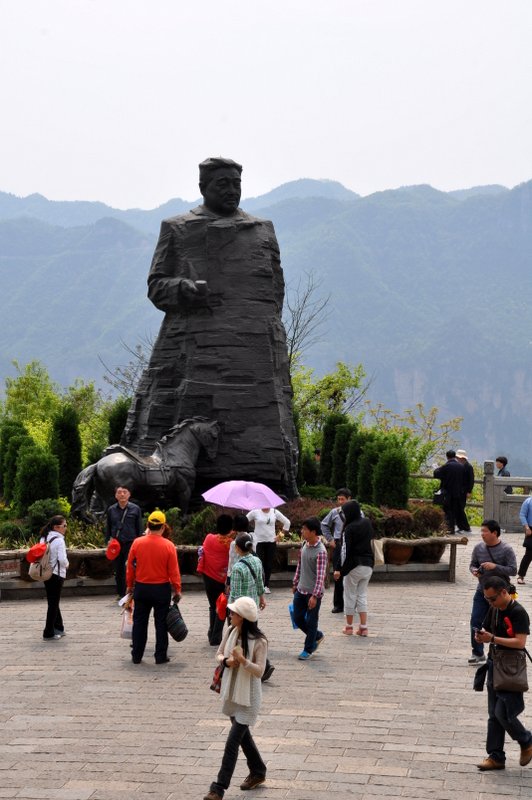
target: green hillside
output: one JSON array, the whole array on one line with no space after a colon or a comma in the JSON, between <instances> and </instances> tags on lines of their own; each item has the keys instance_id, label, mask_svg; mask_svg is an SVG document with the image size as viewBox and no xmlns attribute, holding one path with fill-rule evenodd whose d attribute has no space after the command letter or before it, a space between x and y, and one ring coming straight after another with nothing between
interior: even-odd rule
<instances>
[{"instance_id":1,"label":"green hillside","mask_svg":"<svg viewBox=\"0 0 532 800\"><path fill-rule=\"evenodd\" d=\"M241 205L257 215L274 220L288 284L310 269L323 279L323 290L331 293L331 312L326 335L307 353L306 361L322 373L341 360L364 363L373 380L371 395L396 410L419 401L439 406L445 416L464 415L462 444L479 460L502 453L532 465L528 452L529 420L532 415L532 381L527 370L532 346L532 325L528 299L532 294L532 181L510 190L500 187L481 187L447 194L426 186L407 187L362 198L331 181L295 181ZM37 195L24 199L0 193L1 310L4 333L0 347L0 379L10 372L10 360L42 359L55 380L64 383L78 376L101 379L100 355L108 365L124 361L120 340L134 343L139 336L158 330L161 316L146 299L146 278L161 219L195 205L176 199L158 209L118 211L97 203L52 203Z\"/></svg>"}]
</instances>

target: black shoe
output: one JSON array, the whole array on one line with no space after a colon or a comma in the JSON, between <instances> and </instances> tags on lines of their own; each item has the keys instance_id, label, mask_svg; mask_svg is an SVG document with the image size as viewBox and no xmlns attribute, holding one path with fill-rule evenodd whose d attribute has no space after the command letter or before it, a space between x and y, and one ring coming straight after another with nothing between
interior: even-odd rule
<instances>
[{"instance_id":1,"label":"black shoe","mask_svg":"<svg viewBox=\"0 0 532 800\"><path fill-rule=\"evenodd\" d=\"M275 668L274 666L270 664L265 670L261 679L261 682L266 682L271 676L272 675Z\"/></svg>"},{"instance_id":2,"label":"black shoe","mask_svg":"<svg viewBox=\"0 0 532 800\"><path fill-rule=\"evenodd\" d=\"M140 664L142 660L143 659L137 659L132 657L132 663L135 664Z\"/></svg>"},{"instance_id":3,"label":"black shoe","mask_svg":"<svg viewBox=\"0 0 532 800\"><path fill-rule=\"evenodd\" d=\"M156 664L162 664L167 663L171 660L170 659L169 657L165 657L164 659L156 660L155 661Z\"/></svg>"},{"instance_id":4,"label":"black shoe","mask_svg":"<svg viewBox=\"0 0 532 800\"><path fill-rule=\"evenodd\" d=\"M333 607L331 613L344 613L344 609L342 608L337 607Z\"/></svg>"}]
</instances>

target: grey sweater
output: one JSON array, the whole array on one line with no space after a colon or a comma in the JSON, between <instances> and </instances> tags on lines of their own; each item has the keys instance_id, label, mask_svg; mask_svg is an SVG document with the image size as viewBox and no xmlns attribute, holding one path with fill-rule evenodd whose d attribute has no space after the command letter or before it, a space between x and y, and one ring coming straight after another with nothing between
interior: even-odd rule
<instances>
[{"instance_id":1,"label":"grey sweater","mask_svg":"<svg viewBox=\"0 0 532 800\"><path fill-rule=\"evenodd\" d=\"M517 574L517 567L516 556L512 546L500 540L497 545L488 548L484 541L480 541L473 549L470 564L470 571L476 570L480 568L480 564L486 562L492 562L498 564L495 569L485 571L479 575L479 580L481 586L488 577L498 576L508 578Z\"/></svg>"}]
</instances>

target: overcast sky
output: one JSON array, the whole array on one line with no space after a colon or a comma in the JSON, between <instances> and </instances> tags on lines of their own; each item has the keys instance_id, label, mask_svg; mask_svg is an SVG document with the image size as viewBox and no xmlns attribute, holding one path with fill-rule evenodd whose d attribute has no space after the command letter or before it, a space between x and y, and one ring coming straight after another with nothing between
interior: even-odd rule
<instances>
[{"instance_id":1,"label":"overcast sky","mask_svg":"<svg viewBox=\"0 0 532 800\"><path fill-rule=\"evenodd\" d=\"M302 177L333 179L362 194L403 185L427 183L444 190L498 182L510 187L532 178L532 0L206 0L0 0L0 108L2 117L0 190L25 195L38 192L53 200L100 200L120 208L152 208L173 197L198 198L197 163L209 155L223 155L244 163L243 196L257 196L282 183Z\"/></svg>"}]
</instances>

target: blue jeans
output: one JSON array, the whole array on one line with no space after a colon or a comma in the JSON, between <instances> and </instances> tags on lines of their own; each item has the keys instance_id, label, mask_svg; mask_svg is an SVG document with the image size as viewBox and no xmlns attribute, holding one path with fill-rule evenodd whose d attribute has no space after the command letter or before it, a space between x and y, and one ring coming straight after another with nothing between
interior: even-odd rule
<instances>
[{"instance_id":1,"label":"blue jeans","mask_svg":"<svg viewBox=\"0 0 532 800\"><path fill-rule=\"evenodd\" d=\"M490 607L489 603L485 600L483 591L479 584L474 594L470 622L471 644L473 654L481 657L484 653L484 645L475 641L474 636L474 628L480 629Z\"/></svg>"},{"instance_id":2,"label":"blue jeans","mask_svg":"<svg viewBox=\"0 0 532 800\"><path fill-rule=\"evenodd\" d=\"M211 784L210 789L223 797L224 791L229 787L236 764L240 746L246 758L250 774L264 776L266 775L266 767L255 744L248 726L237 722L234 717L231 717L232 726L226 741L221 767L216 781Z\"/></svg>"},{"instance_id":3,"label":"blue jeans","mask_svg":"<svg viewBox=\"0 0 532 800\"><path fill-rule=\"evenodd\" d=\"M493 663L489 658L488 665L487 690L488 696L488 720L486 746L487 754L495 760L504 763L505 759L504 744L506 732L513 739L518 742L521 748L529 746L532 742L532 733L519 721L518 716L524 709L524 703L523 694L518 692L497 692L493 689L492 678Z\"/></svg>"},{"instance_id":4,"label":"blue jeans","mask_svg":"<svg viewBox=\"0 0 532 800\"><path fill-rule=\"evenodd\" d=\"M321 598L316 598L316 604L313 609L309 609L308 604L312 595L306 595L296 591L293 598L293 614L295 624L306 634L304 650L310 654L314 651L316 643L316 639L320 639L324 634L318 630L319 611L321 604Z\"/></svg>"}]
</instances>

